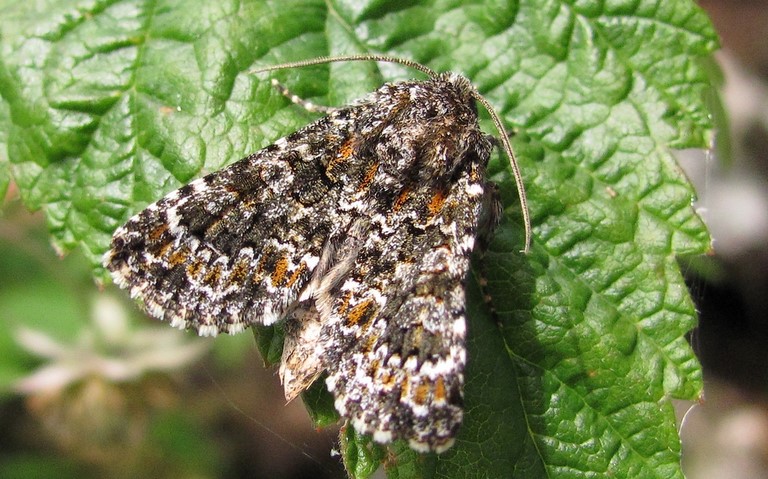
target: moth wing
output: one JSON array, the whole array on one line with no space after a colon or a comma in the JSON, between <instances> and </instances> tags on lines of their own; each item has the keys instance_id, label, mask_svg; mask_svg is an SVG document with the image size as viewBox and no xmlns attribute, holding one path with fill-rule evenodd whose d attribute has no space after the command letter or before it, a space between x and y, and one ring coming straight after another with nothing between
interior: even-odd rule
<instances>
[{"instance_id":1,"label":"moth wing","mask_svg":"<svg viewBox=\"0 0 768 479\"><path fill-rule=\"evenodd\" d=\"M148 313L177 327L194 329L201 335L234 334L253 324L270 324L282 318L293 304L318 264L323 246L334 230L344 230L343 221L332 215L342 193L340 187L326 179L326 169L354 129L354 112L347 111L342 118L330 119L326 117L260 151L225 168L188 184L141 211L115 232L104 262L117 285L130 290L132 296L140 299Z\"/></svg>"},{"instance_id":2,"label":"moth wing","mask_svg":"<svg viewBox=\"0 0 768 479\"><path fill-rule=\"evenodd\" d=\"M282 355L279 368L279 376L284 389L286 401L291 401L310 386L318 378L325 368L323 361L325 350L321 345L322 317L313 304L307 305L302 304L287 317L284 324L284 341Z\"/></svg>"},{"instance_id":3,"label":"moth wing","mask_svg":"<svg viewBox=\"0 0 768 479\"><path fill-rule=\"evenodd\" d=\"M327 387L335 396L335 406L341 415L349 418L355 429L382 443L405 438L415 450L440 452L450 447L462 420L463 370L466 362L465 339L466 324L465 287L479 216L482 210L483 176L476 168L478 164L469 164L458 180L446 191L438 189L412 192L388 221L392 228L375 228L358 253L354 266L343 280L333 279L335 285L330 291L321 291L318 301L321 312L330 303L329 319L322 330L327 342L325 359L328 372ZM402 236L402 227L412 234Z\"/></svg>"}]
</instances>

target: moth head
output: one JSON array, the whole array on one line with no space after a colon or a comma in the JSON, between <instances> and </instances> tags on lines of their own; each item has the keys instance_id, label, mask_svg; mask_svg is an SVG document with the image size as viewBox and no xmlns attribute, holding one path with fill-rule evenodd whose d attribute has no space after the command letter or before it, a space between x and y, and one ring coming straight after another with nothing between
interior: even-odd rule
<instances>
[{"instance_id":1,"label":"moth head","mask_svg":"<svg viewBox=\"0 0 768 479\"><path fill-rule=\"evenodd\" d=\"M434 152L442 153L446 173L452 173L459 164L463 162L469 152L475 152L479 149L487 150L491 147L487 144L486 135L481 131L478 121L478 112L475 99L477 93L470 81L461 75L449 72L440 75L426 82L422 82L419 91L425 92L424 98L411 98L415 117L420 117L416 120L424 123L424 142L430 144Z\"/></svg>"}]
</instances>

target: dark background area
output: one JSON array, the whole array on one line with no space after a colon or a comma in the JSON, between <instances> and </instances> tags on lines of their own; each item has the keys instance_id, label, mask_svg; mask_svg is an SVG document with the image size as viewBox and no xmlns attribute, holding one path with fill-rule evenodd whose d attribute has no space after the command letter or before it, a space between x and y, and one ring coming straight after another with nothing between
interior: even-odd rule
<instances>
[{"instance_id":1,"label":"dark background area","mask_svg":"<svg viewBox=\"0 0 768 479\"><path fill-rule=\"evenodd\" d=\"M768 347L768 185L768 37L768 1L704 1L699 4L708 11L722 40L722 49L715 57L724 74L723 99L731 131L718 132L718 142L732 142L730 155L711 156L700 152L682 152L681 160L699 193L698 208L710 228L714 241L715 255L705 261L684 265L691 290L700 313L700 326L691 334L691 342L703 365L705 376L705 395L702 404L679 404L686 475L691 479L740 478L768 478Z\"/></svg>"}]
</instances>

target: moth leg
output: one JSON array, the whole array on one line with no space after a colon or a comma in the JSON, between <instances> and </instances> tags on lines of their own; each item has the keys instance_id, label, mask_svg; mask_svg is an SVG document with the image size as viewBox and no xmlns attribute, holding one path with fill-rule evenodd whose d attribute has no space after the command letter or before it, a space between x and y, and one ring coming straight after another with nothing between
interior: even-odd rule
<instances>
[{"instance_id":1,"label":"moth leg","mask_svg":"<svg viewBox=\"0 0 768 479\"><path fill-rule=\"evenodd\" d=\"M484 262L485 256L493 236L494 231L500 222L503 214L503 209L498 188L495 183L488 181L485 186L482 204L482 210L478 225L478 232L473 253L475 257L473 262L478 266L473 268L473 272L480 289L485 304L491 313L492 317L498 322L499 321L497 312L493 304L493 298L488 292L488 281Z\"/></svg>"},{"instance_id":2,"label":"moth leg","mask_svg":"<svg viewBox=\"0 0 768 479\"><path fill-rule=\"evenodd\" d=\"M317 112L319 113L328 114L338 109L337 108L320 105L315 104L292 93L288 88L283 85L276 79L272 79L271 82L272 86L276 88L282 95L288 98L291 102L300 106L310 112Z\"/></svg>"},{"instance_id":3,"label":"moth leg","mask_svg":"<svg viewBox=\"0 0 768 479\"><path fill-rule=\"evenodd\" d=\"M499 224L501 220L503 212L503 207L500 196L498 187L495 183L488 181L485 186L482 201L482 209L478 224L478 229L474 252L482 257L487 250L489 246L496 228Z\"/></svg>"}]
</instances>

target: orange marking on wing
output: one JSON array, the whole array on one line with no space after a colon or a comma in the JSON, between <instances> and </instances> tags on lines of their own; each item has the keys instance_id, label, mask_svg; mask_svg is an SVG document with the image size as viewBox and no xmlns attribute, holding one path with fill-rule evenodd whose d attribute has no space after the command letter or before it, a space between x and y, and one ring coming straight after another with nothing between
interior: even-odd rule
<instances>
[{"instance_id":1,"label":"orange marking on wing","mask_svg":"<svg viewBox=\"0 0 768 479\"><path fill-rule=\"evenodd\" d=\"M338 309L338 315L341 316L345 314L349 306L350 300L351 302L352 292L350 291L348 292L347 292L343 299L342 303Z\"/></svg>"},{"instance_id":2,"label":"orange marking on wing","mask_svg":"<svg viewBox=\"0 0 768 479\"><path fill-rule=\"evenodd\" d=\"M405 187L400 194L396 199L392 207L393 212L397 212L404 204L407 200L410 195L411 190L409 187Z\"/></svg>"},{"instance_id":3,"label":"orange marking on wing","mask_svg":"<svg viewBox=\"0 0 768 479\"><path fill-rule=\"evenodd\" d=\"M173 245L173 241L169 241L164 243L163 243L158 247L154 247L150 248L150 252L154 253L161 258L166 256Z\"/></svg>"},{"instance_id":4,"label":"orange marking on wing","mask_svg":"<svg viewBox=\"0 0 768 479\"><path fill-rule=\"evenodd\" d=\"M374 163L367 170L365 175L358 188L358 192L366 190L372 184L379 166L379 163Z\"/></svg>"},{"instance_id":5,"label":"orange marking on wing","mask_svg":"<svg viewBox=\"0 0 768 479\"><path fill-rule=\"evenodd\" d=\"M415 390L414 399L414 403L421 405L425 404L427 400L429 392L429 384L425 382L420 382Z\"/></svg>"},{"instance_id":6,"label":"orange marking on wing","mask_svg":"<svg viewBox=\"0 0 768 479\"><path fill-rule=\"evenodd\" d=\"M346 324L349 326L357 326L360 322L362 327L366 326L375 312L374 303L373 299L368 299L351 308L346 317Z\"/></svg>"},{"instance_id":7,"label":"orange marking on wing","mask_svg":"<svg viewBox=\"0 0 768 479\"><path fill-rule=\"evenodd\" d=\"M263 252L257 264L254 276L255 278L259 278L262 277L265 269L266 264L269 255L267 251Z\"/></svg>"},{"instance_id":8,"label":"orange marking on wing","mask_svg":"<svg viewBox=\"0 0 768 479\"><path fill-rule=\"evenodd\" d=\"M445 385L443 377L438 377L435 384L434 398L439 401L444 401L447 397Z\"/></svg>"},{"instance_id":9,"label":"orange marking on wing","mask_svg":"<svg viewBox=\"0 0 768 479\"><path fill-rule=\"evenodd\" d=\"M187 273L192 277L197 277L202 269L203 269L203 262L198 260L193 260L187 267Z\"/></svg>"},{"instance_id":10,"label":"orange marking on wing","mask_svg":"<svg viewBox=\"0 0 768 479\"><path fill-rule=\"evenodd\" d=\"M283 282L287 273L288 267L288 260L283 254L277 261L271 274L271 281L274 286L280 286Z\"/></svg>"},{"instance_id":11,"label":"orange marking on wing","mask_svg":"<svg viewBox=\"0 0 768 479\"><path fill-rule=\"evenodd\" d=\"M339 156L344 160L348 159L352 154L354 150L353 147L353 138L348 138L341 146L339 149Z\"/></svg>"},{"instance_id":12,"label":"orange marking on wing","mask_svg":"<svg viewBox=\"0 0 768 479\"><path fill-rule=\"evenodd\" d=\"M160 242L163 240L163 236L168 232L168 224L160 224L149 233L147 238L148 250L159 257L164 257L173 244L173 240L166 238L166 242Z\"/></svg>"},{"instance_id":13,"label":"orange marking on wing","mask_svg":"<svg viewBox=\"0 0 768 479\"><path fill-rule=\"evenodd\" d=\"M215 265L207 271L202 281L207 284L214 284L218 282L221 276L221 268L219 265Z\"/></svg>"},{"instance_id":14,"label":"orange marking on wing","mask_svg":"<svg viewBox=\"0 0 768 479\"><path fill-rule=\"evenodd\" d=\"M354 142L353 138L347 138L339 148L337 153L329 162L326 168L326 173L328 177L333 179L336 178L336 171L340 169L344 165L354 152Z\"/></svg>"},{"instance_id":15,"label":"orange marking on wing","mask_svg":"<svg viewBox=\"0 0 768 479\"><path fill-rule=\"evenodd\" d=\"M480 173L475 165L473 164L471 169L470 172L470 180L475 183L478 183L482 181L483 177Z\"/></svg>"},{"instance_id":16,"label":"orange marking on wing","mask_svg":"<svg viewBox=\"0 0 768 479\"><path fill-rule=\"evenodd\" d=\"M336 156L330 160L326 168L326 172L330 178L335 178L335 176L333 172L337 167L343 163L343 159L338 156Z\"/></svg>"},{"instance_id":17,"label":"orange marking on wing","mask_svg":"<svg viewBox=\"0 0 768 479\"><path fill-rule=\"evenodd\" d=\"M407 398L409 394L410 390L409 376L406 376L401 382L401 400Z\"/></svg>"},{"instance_id":18,"label":"orange marking on wing","mask_svg":"<svg viewBox=\"0 0 768 479\"><path fill-rule=\"evenodd\" d=\"M159 225L150 232L149 236L149 240L152 242L156 241L162 237L168 230L168 224L163 223Z\"/></svg>"},{"instance_id":19,"label":"orange marking on wing","mask_svg":"<svg viewBox=\"0 0 768 479\"><path fill-rule=\"evenodd\" d=\"M186 248L180 248L171 254L168 259L170 266L177 266L185 263L187 259L190 251Z\"/></svg>"},{"instance_id":20,"label":"orange marking on wing","mask_svg":"<svg viewBox=\"0 0 768 479\"><path fill-rule=\"evenodd\" d=\"M246 259L240 259L235 265L232 270L228 279L228 284L242 284L247 276L249 263Z\"/></svg>"},{"instance_id":21,"label":"orange marking on wing","mask_svg":"<svg viewBox=\"0 0 768 479\"><path fill-rule=\"evenodd\" d=\"M383 372L380 378L380 383L385 386L390 387L394 386L395 382L395 376L391 374L387 371L386 371L384 372Z\"/></svg>"},{"instance_id":22,"label":"orange marking on wing","mask_svg":"<svg viewBox=\"0 0 768 479\"><path fill-rule=\"evenodd\" d=\"M241 185L236 183L225 183L223 186L226 191L231 195L233 199L239 199L241 195Z\"/></svg>"},{"instance_id":23,"label":"orange marking on wing","mask_svg":"<svg viewBox=\"0 0 768 479\"><path fill-rule=\"evenodd\" d=\"M293 286L307 269L306 263L302 261L299 265L299 267L295 270L286 283L286 286L289 287Z\"/></svg>"},{"instance_id":24,"label":"orange marking on wing","mask_svg":"<svg viewBox=\"0 0 768 479\"><path fill-rule=\"evenodd\" d=\"M427 206L429 213L430 217L436 216L442 209L446 199L446 192L442 190L438 190L432 197L429 204Z\"/></svg>"}]
</instances>

